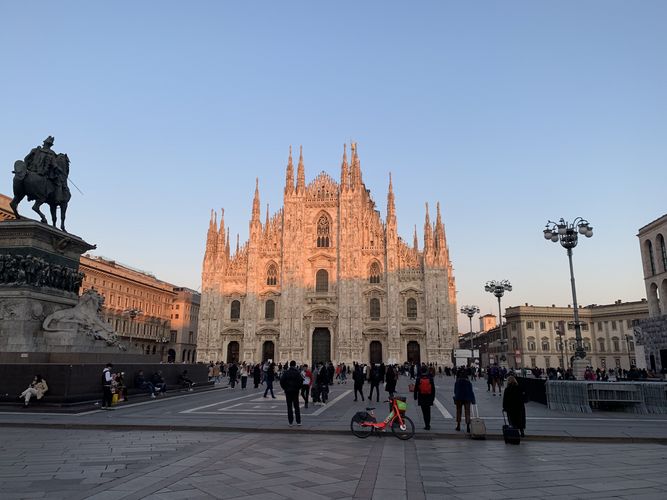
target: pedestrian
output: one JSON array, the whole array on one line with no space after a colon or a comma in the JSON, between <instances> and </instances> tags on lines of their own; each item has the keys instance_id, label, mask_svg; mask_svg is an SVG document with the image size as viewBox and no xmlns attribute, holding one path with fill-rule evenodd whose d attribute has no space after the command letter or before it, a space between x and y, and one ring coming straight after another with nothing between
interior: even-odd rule
<instances>
[{"instance_id":1,"label":"pedestrian","mask_svg":"<svg viewBox=\"0 0 667 500\"><path fill-rule=\"evenodd\" d=\"M357 395L359 395L362 401L365 401L363 393L363 386L365 379L362 367L355 362L354 365L354 370L352 376L354 384L354 401L357 401Z\"/></svg>"},{"instance_id":2,"label":"pedestrian","mask_svg":"<svg viewBox=\"0 0 667 500\"><path fill-rule=\"evenodd\" d=\"M41 399L48 390L48 386L46 382L39 373L34 378L29 387L20 394L19 399L24 398L24 407L28 407L31 397L34 396L39 400Z\"/></svg>"},{"instance_id":3,"label":"pedestrian","mask_svg":"<svg viewBox=\"0 0 667 500\"><path fill-rule=\"evenodd\" d=\"M393 365L389 365L386 369L385 378L385 391L389 393L389 397L393 398L395 391L396 393L397 375L395 369Z\"/></svg>"},{"instance_id":4,"label":"pedestrian","mask_svg":"<svg viewBox=\"0 0 667 500\"><path fill-rule=\"evenodd\" d=\"M106 409L108 410L112 409L112 387L113 375L111 370L113 367L113 363L107 363L103 371L103 400L102 409Z\"/></svg>"},{"instance_id":5,"label":"pedestrian","mask_svg":"<svg viewBox=\"0 0 667 500\"><path fill-rule=\"evenodd\" d=\"M460 369L458 372L454 388L454 400L456 407L456 420L457 422L456 431L460 431L461 415L463 407L465 411L466 431L470 434L470 424L471 418L470 414L471 408L471 404L475 404L475 397L472 384L468 379L465 369Z\"/></svg>"},{"instance_id":6,"label":"pedestrian","mask_svg":"<svg viewBox=\"0 0 667 500\"><path fill-rule=\"evenodd\" d=\"M435 386L433 376L429 373L428 369L425 365L421 370L421 374L417 376L414 391L414 398L418 403L422 411L425 426L424 430L430 430L431 412L431 407L434 403L435 397Z\"/></svg>"},{"instance_id":7,"label":"pedestrian","mask_svg":"<svg viewBox=\"0 0 667 500\"><path fill-rule=\"evenodd\" d=\"M253 369L253 380L254 388L256 389L258 388L261 381L261 377L262 371L261 367L259 363L256 363Z\"/></svg>"},{"instance_id":8,"label":"pedestrian","mask_svg":"<svg viewBox=\"0 0 667 500\"><path fill-rule=\"evenodd\" d=\"M229 378L229 384L232 389L234 390L238 375L238 367L235 361L234 363L231 363L228 370Z\"/></svg>"},{"instance_id":9,"label":"pedestrian","mask_svg":"<svg viewBox=\"0 0 667 500\"><path fill-rule=\"evenodd\" d=\"M266 398L269 391L270 391L272 399L276 399L273 390L273 384L275 377L275 365L272 361L268 366L265 373L265 378L266 386L263 398Z\"/></svg>"},{"instance_id":10,"label":"pedestrian","mask_svg":"<svg viewBox=\"0 0 667 500\"><path fill-rule=\"evenodd\" d=\"M241 390L245 390L247 386L248 376L248 366L247 366L245 361L244 361L241 366L240 372L241 386Z\"/></svg>"},{"instance_id":11,"label":"pedestrian","mask_svg":"<svg viewBox=\"0 0 667 500\"><path fill-rule=\"evenodd\" d=\"M293 359L289 364L289 368L283 371L283 373L280 379L280 385L284 392L287 404L288 414L288 421L290 428L293 424L294 418L296 419L297 426L301 426L301 418L299 402L299 393L303 386L303 378L300 372L296 367L296 363Z\"/></svg>"},{"instance_id":12,"label":"pedestrian","mask_svg":"<svg viewBox=\"0 0 667 500\"><path fill-rule=\"evenodd\" d=\"M318 372L316 381L318 394L317 398L322 404L326 404L328 400L329 388L329 383L330 379L329 372L327 368L323 363L319 363L318 368Z\"/></svg>"},{"instance_id":13,"label":"pedestrian","mask_svg":"<svg viewBox=\"0 0 667 500\"><path fill-rule=\"evenodd\" d=\"M373 400L372 399L373 390L375 389L376 395L376 402L379 402L379 395L380 373L379 368L376 364L371 368L370 375L370 393L368 397L369 401Z\"/></svg>"},{"instance_id":14,"label":"pedestrian","mask_svg":"<svg viewBox=\"0 0 667 500\"><path fill-rule=\"evenodd\" d=\"M503 410L507 413L507 417L510 425L515 428L520 430L521 437L525 436L524 432L526 425L526 417L524 401L525 397L525 393L521 390L515 377L510 375L507 379L507 387L505 390L503 398Z\"/></svg>"},{"instance_id":15,"label":"pedestrian","mask_svg":"<svg viewBox=\"0 0 667 500\"><path fill-rule=\"evenodd\" d=\"M303 380L301 390L301 396L304 400L304 407L308 409L308 403L310 390L312 383L312 378L313 376L307 364L304 364L302 368L301 373Z\"/></svg>"}]
</instances>

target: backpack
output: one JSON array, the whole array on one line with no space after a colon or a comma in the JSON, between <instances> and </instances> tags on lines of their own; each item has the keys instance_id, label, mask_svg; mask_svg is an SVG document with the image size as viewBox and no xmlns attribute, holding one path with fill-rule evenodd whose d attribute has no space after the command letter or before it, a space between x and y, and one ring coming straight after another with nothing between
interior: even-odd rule
<instances>
[{"instance_id":1,"label":"backpack","mask_svg":"<svg viewBox=\"0 0 667 500\"><path fill-rule=\"evenodd\" d=\"M419 380L418 390L419 394L426 395L430 395L432 391L432 385L428 377L421 377Z\"/></svg>"}]
</instances>

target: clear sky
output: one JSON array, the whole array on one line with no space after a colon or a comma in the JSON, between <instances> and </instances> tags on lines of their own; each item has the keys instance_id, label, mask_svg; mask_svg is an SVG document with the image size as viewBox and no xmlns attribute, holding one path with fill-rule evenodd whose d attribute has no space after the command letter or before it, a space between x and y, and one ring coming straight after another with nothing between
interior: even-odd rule
<instances>
[{"instance_id":1,"label":"clear sky","mask_svg":"<svg viewBox=\"0 0 667 500\"><path fill-rule=\"evenodd\" d=\"M586 217L596 233L573 251L580 304L635 300L645 297L636 230L667 212L665 192L667 172L667 1L595 1L379 2L63 1L56 2L0 2L0 191L11 195L12 165L52 133L56 151L69 153L72 179L85 195L72 188L68 230L99 246L96 253L151 272L172 283L198 289L210 209L225 207L227 224L246 239L256 175L260 180L263 221L266 202L273 212L281 206L288 146L303 144L307 182L323 169L338 179L343 142L357 140L365 182L384 215L389 171L393 175L400 235L411 242L414 223L422 237L425 202L441 201L460 304L478 304L484 313L497 311L495 298L482 290L487 279L509 279L515 287L502 304L567 305L571 300L566 251L542 238L546 219Z\"/></svg>"}]
</instances>

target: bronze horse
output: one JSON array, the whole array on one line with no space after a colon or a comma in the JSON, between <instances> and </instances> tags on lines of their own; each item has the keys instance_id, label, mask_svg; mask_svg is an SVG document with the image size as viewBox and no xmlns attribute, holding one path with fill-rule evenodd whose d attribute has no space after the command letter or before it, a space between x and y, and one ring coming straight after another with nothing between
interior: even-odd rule
<instances>
[{"instance_id":1,"label":"bronze horse","mask_svg":"<svg viewBox=\"0 0 667 500\"><path fill-rule=\"evenodd\" d=\"M57 215L57 208L60 207L61 223L61 229L66 232L65 225L66 211L71 194L67 185L67 176L69 172L69 159L66 154L61 153L57 155L54 168L55 175L53 179L46 177L28 169L24 161L19 160L14 163L14 171L13 190L14 196L10 205L17 219L21 218L16 208L26 195L29 201L35 201L32 208L40 217L42 223L48 224L46 217L40 210L41 205L45 203L49 205L52 218L53 227L56 227Z\"/></svg>"}]
</instances>

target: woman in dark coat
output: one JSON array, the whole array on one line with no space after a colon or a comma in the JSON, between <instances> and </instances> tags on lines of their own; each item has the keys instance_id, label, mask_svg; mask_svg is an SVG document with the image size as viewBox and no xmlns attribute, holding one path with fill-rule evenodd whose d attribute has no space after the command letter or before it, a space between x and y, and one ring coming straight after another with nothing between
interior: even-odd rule
<instances>
[{"instance_id":1,"label":"woman in dark coat","mask_svg":"<svg viewBox=\"0 0 667 500\"><path fill-rule=\"evenodd\" d=\"M385 379L386 381L385 387L385 391L389 393L389 397L393 397L396 390L397 377L395 369L393 365L389 365L386 369Z\"/></svg>"},{"instance_id":2,"label":"woman in dark coat","mask_svg":"<svg viewBox=\"0 0 667 500\"><path fill-rule=\"evenodd\" d=\"M354 382L354 401L357 401L357 395L359 395L364 402L363 388L364 382L364 376L363 372L362 367L355 362L354 365L354 369L352 377Z\"/></svg>"},{"instance_id":3,"label":"woman in dark coat","mask_svg":"<svg viewBox=\"0 0 667 500\"><path fill-rule=\"evenodd\" d=\"M418 404L421 408L425 425L424 430L430 430L431 410L431 406L433 405L435 397L435 386L433 378L428 372L428 367L423 366L420 375L417 376L416 382L414 388L414 399L418 401ZM430 383L430 391L426 391L420 390L420 386L428 385L421 382L422 379L427 379Z\"/></svg>"},{"instance_id":4,"label":"woman in dark coat","mask_svg":"<svg viewBox=\"0 0 667 500\"><path fill-rule=\"evenodd\" d=\"M507 386L503 398L503 409L507 414L510 426L520 430L521 436L524 437L524 430L526 426L526 418L524 400L525 393L520 388L516 379L514 376L509 376L507 380Z\"/></svg>"},{"instance_id":5,"label":"woman in dark coat","mask_svg":"<svg viewBox=\"0 0 667 500\"><path fill-rule=\"evenodd\" d=\"M476 404L476 399L474 393L473 387L467 376L467 370L463 368L460 368L457 374L457 379L454 386L454 401L456 408L456 431L460 431L460 427L462 412L465 412L466 432L470 434L471 410L471 405Z\"/></svg>"},{"instance_id":6,"label":"woman in dark coat","mask_svg":"<svg viewBox=\"0 0 667 500\"><path fill-rule=\"evenodd\" d=\"M261 381L261 368L259 364L255 364L254 368L253 369L253 378L254 388L257 389Z\"/></svg>"}]
</instances>

